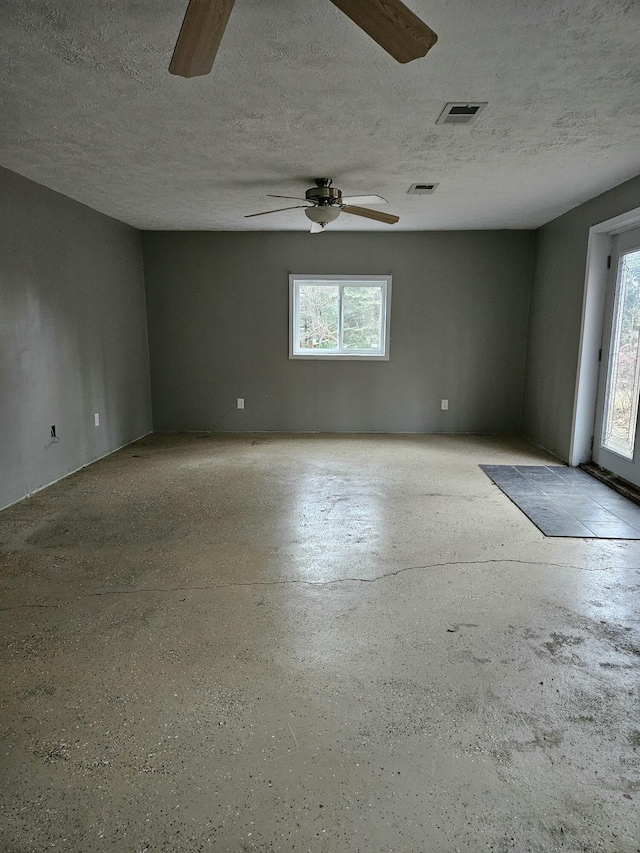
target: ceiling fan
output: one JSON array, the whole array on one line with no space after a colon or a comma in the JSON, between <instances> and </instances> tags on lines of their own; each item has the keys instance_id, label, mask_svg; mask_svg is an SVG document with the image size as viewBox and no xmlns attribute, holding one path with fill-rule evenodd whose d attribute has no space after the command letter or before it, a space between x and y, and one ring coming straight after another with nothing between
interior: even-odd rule
<instances>
[{"instance_id":1,"label":"ceiling fan","mask_svg":"<svg viewBox=\"0 0 640 853\"><path fill-rule=\"evenodd\" d=\"M406 63L423 56L437 42L437 35L419 18L399 0L330 0L393 57L400 63ZM190 0L169 67L170 73L185 77L205 75L210 72L234 4L236 0Z\"/></svg>"},{"instance_id":2,"label":"ceiling fan","mask_svg":"<svg viewBox=\"0 0 640 853\"><path fill-rule=\"evenodd\" d=\"M305 214L311 221L311 233L321 233L329 223L335 221L342 212L367 218L389 224L396 224L399 220L398 216L359 206L353 203L366 204L386 203L386 199L376 195L370 195L343 197L341 190L332 186L332 178L315 178L316 186L305 191L305 199L286 196L268 194L269 197L288 199L304 202L303 204L246 215L244 219L293 209L304 208Z\"/></svg>"}]
</instances>

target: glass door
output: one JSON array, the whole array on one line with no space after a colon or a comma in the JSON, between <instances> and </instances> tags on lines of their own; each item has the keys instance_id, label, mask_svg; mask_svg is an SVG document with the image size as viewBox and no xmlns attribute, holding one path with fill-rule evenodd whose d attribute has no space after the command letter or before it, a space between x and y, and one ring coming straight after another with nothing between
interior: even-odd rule
<instances>
[{"instance_id":1,"label":"glass door","mask_svg":"<svg viewBox=\"0 0 640 853\"><path fill-rule=\"evenodd\" d=\"M638 411L640 395L640 229L634 229L613 237L610 271L606 301L593 453L593 462L640 487L640 438L638 426Z\"/></svg>"}]
</instances>

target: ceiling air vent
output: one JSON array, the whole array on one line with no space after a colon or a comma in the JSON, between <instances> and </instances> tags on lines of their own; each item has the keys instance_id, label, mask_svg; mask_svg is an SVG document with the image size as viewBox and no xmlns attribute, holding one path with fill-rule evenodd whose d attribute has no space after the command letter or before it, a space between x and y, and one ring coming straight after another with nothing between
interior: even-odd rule
<instances>
[{"instance_id":1,"label":"ceiling air vent","mask_svg":"<svg viewBox=\"0 0 640 853\"><path fill-rule=\"evenodd\" d=\"M411 194L430 194L434 192L439 183L415 183L410 186L408 193Z\"/></svg>"},{"instance_id":2,"label":"ceiling air vent","mask_svg":"<svg viewBox=\"0 0 640 853\"><path fill-rule=\"evenodd\" d=\"M435 124L461 124L468 125L473 123L481 112L486 107L488 102L465 103L461 102L449 102L445 107Z\"/></svg>"}]
</instances>

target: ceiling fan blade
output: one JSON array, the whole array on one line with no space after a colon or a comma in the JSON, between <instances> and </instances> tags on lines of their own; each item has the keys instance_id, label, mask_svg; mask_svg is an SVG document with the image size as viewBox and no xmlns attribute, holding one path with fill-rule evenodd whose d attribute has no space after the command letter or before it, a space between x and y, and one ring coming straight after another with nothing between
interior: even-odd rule
<instances>
[{"instance_id":1,"label":"ceiling fan blade","mask_svg":"<svg viewBox=\"0 0 640 853\"><path fill-rule=\"evenodd\" d=\"M177 41L169 68L170 73L188 78L208 74L211 69L231 13L235 0L190 0Z\"/></svg>"},{"instance_id":2,"label":"ceiling fan blade","mask_svg":"<svg viewBox=\"0 0 640 853\"><path fill-rule=\"evenodd\" d=\"M265 215L278 212L300 208L307 207L307 205L298 205L284 208L276 209L257 213L246 215L245 214L244 218L249 218L257 216Z\"/></svg>"},{"instance_id":3,"label":"ceiling fan blade","mask_svg":"<svg viewBox=\"0 0 640 853\"><path fill-rule=\"evenodd\" d=\"M379 211L357 206L346 205L342 208L343 212L368 218L388 224L394 224L399 221L399 217Z\"/></svg>"},{"instance_id":4,"label":"ceiling fan blade","mask_svg":"<svg viewBox=\"0 0 640 853\"><path fill-rule=\"evenodd\" d=\"M322 233L325 229L322 225L321 223L312 222L311 224L310 233Z\"/></svg>"},{"instance_id":5,"label":"ceiling fan blade","mask_svg":"<svg viewBox=\"0 0 640 853\"><path fill-rule=\"evenodd\" d=\"M400 63L406 63L425 55L437 40L437 35L419 18L399 0L330 0L384 49Z\"/></svg>"},{"instance_id":6,"label":"ceiling fan blade","mask_svg":"<svg viewBox=\"0 0 640 853\"><path fill-rule=\"evenodd\" d=\"M306 201L306 199L304 199L297 197L293 197L285 196L281 195L267 194L267 197L270 197L288 199L302 201Z\"/></svg>"},{"instance_id":7,"label":"ceiling fan blade","mask_svg":"<svg viewBox=\"0 0 640 853\"><path fill-rule=\"evenodd\" d=\"M388 200L378 195L359 195L361 196L342 197L342 203L347 205L356 204L364 205L388 203Z\"/></svg>"}]
</instances>

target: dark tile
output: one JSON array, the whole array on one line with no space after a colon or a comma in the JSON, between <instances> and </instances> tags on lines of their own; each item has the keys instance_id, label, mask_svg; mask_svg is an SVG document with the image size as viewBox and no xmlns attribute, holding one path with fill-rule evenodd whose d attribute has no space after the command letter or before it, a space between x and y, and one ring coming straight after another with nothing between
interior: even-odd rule
<instances>
[{"instance_id":1,"label":"dark tile","mask_svg":"<svg viewBox=\"0 0 640 853\"><path fill-rule=\"evenodd\" d=\"M640 508L633 507L629 508L628 507L612 510L618 520L631 525L637 528L640 526Z\"/></svg>"},{"instance_id":2,"label":"dark tile","mask_svg":"<svg viewBox=\"0 0 640 853\"><path fill-rule=\"evenodd\" d=\"M582 537L586 536L591 537L594 535L592 531L567 512L558 507L553 511L543 512L535 510L528 514L531 519L546 535L553 536L573 536Z\"/></svg>"},{"instance_id":3,"label":"dark tile","mask_svg":"<svg viewBox=\"0 0 640 853\"><path fill-rule=\"evenodd\" d=\"M525 477L496 477L493 483L498 483L506 489L528 489L532 492L537 486Z\"/></svg>"},{"instance_id":4,"label":"dark tile","mask_svg":"<svg viewBox=\"0 0 640 853\"><path fill-rule=\"evenodd\" d=\"M512 493L524 494L536 487L531 482L512 469L509 471L500 470L494 471L484 471L497 486L507 493Z\"/></svg>"},{"instance_id":5,"label":"dark tile","mask_svg":"<svg viewBox=\"0 0 640 853\"><path fill-rule=\"evenodd\" d=\"M564 520L561 522L550 522L537 525L546 536L555 537L596 538L594 533L575 519L569 521Z\"/></svg>"},{"instance_id":6,"label":"dark tile","mask_svg":"<svg viewBox=\"0 0 640 853\"><path fill-rule=\"evenodd\" d=\"M617 495L615 491L605 484L597 480L584 472L576 472L576 474L563 476L560 479L569 484L579 491L590 494L597 494L605 496L612 496Z\"/></svg>"},{"instance_id":7,"label":"dark tile","mask_svg":"<svg viewBox=\"0 0 640 853\"><path fill-rule=\"evenodd\" d=\"M564 535L568 536L575 535L585 535L591 530L570 515L568 518L556 515L543 516L536 514L532 514L527 517L548 535Z\"/></svg>"},{"instance_id":8,"label":"dark tile","mask_svg":"<svg viewBox=\"0 0 640 853\"><path fill-rule=\"evenodd\" d=\"M549 514L554 514L563 515L568 514L568 510L555 501L548 495L542 495L541 497L531 500L525 497L522 503L526 503L532 511L542 511Z\"/></svg>"},{"instance_id":9,"label":"dark tile","mask_svg":"<svg viewBox=\"0 0 640 853\"><path fill-rule=\"evenodd\" d=\"M586 509L592 507L597 507L601 509L606 509L601 503L578 491L575 491L570 494L564 495L554 495L554 500L567 509L571 511L574 509Z\"/></svg>"},{"instance_id":10,"label":"dark tile","mask_svg":"<svg viewBox=\"0 0 640 853\"><path fill-rule=\"evenodd\" d=\"M625 512L629 514L640 514L640 505L636 504L635 502L628 499L622 498L622 502L618 503L608 503L605 505L614 507L611 511L621 512Z\"/></svg>"},{"instance_id":11,"label":"dark tile","mask_svg":"<svg viewBox=\"0 0 640 853\"><path fill-rule=\"evenodd\" d=\"M591 501L586 504L581 504L561 503L561 506L582 523L586 523L590 521L601 522L615 522L619 521L618 517L612 512L601 506L593 501Z\"/></svg>"},{"instance_id":12,"label":"dark tile","mask_svg":"<svg viewBox=\"0 0 640 853\"><path fill-rule=\"evenodd\" d=\"M608 498L617 493L610 487L598 481L593 478L589 478L589 481L580 483L575 483L575 488L581 492L597 499L597 497Z\"/></svg>"},{"instance_id":13,"label":"dark tile","mask_svg":"<svg viewBox=\"0 0 640 853\"><path fill-rule=\"evenodd\" d=\"M539 504L529 507L528 514L532 517L551 519L554 519L558 521L567 520L575 520L575 517L566 510L550 501L545 505L541 505Z\"/></svg>"},{"instance_id":14,"label":"dark tile","mask_svg":"<svg viewBox=\"0 0 640 853\"><path fill-rule=\"evenodd\" d=\"M640 539L640 508L581 470L562 466L479 466L513 503L547 536L559 537Z\"/></svg>"},{"instance_id":15,"label":"dark tile","mask_svg":"<svg viewBox=\"0 0 640 853\"><path fill-rule=\"evenodd\" d=\"M630 500L621 495L617 494L612 489L609 495L600 495L597 499L600 504L615 512L618 509L636 509L640 514L640 507Z\"/></svg>"},{"instance_id":16,"label":"dark tile","mask_svg":"<svg viewBox=\"0 0 640 853\"><path fill-rule=\"evenodd\" d=\"M623 522L588 522L589 529L599 538L628 539L632 539L636 540L640 539L640 532L635 529L630 525Z\"/></svg>"},{"instance_id":17,"label":"dark tile","mask_svg":"<svg viewBox=\"0 0 640 853\"><path fill-rule=\"evenodd\" d=\"M569 496L576 495L576 489L570 484L559 479L557 483L549 483L543 482L539 484L539 488L545 493L553 496L560 495L565 495Z\"/></svg>"},{"instance_id":18,"label":"dark tile","mask_svg":"<svg viewBox=\"0 0 640 853\"><path fill-rule=\"evenodd\" d=\"M524 482L528 483L532 482L516 471L505 471L503 472L495 472L489 475L495 482L503 482L507 483L514 482Z\"/></svg>"},{"instance_id":19,"label":"dark tile","mask_svg":"<svg viewBox=\"0 0 640 853\"><path fill-rule=\"evenodd\" d=\"M518 468L518 473L535 483L540 484L544 483L562 485L566 483L562 479L552 472L544 468L529 471Z\"/></svg>"},{"instance_id":20,"label":"dark tile","mask_svg":"<svg viewBox=\"0 0 640 853\"><path fill-rule=\"evenodd\" d=\"M594 481L594 478L581 469L568 466L554 466L549 468L560 477L569 482L576 483L588 481Z\"/></svg>"},{"instance_id":21,"label":"dark tile","mask_svg":"<svg viewBox=\"0 0 640 853\"><path fill-rule=\"evenodd\" d=\"M514 496L508 495L523 511L529 514L533 513L540 514L550 514L556 511L561 511L561 507L550 500L548 496L541 498L531 498L527 496L522 496L515 498Z\"/></svg>"},{"instance_id":22,"label":"dark tile","mask_svg":"<svg viewBox=\"0 0 640 853\"><path fill-rule=\"evenodd\" d=\"M530 501L540 497L540 494L524 487L516 486L515 487L497 484L495 484L504 494L516 501L523 500Z\"/></svg>"},{"instance_id":23,"label":"dark tile","mask_svg":"<svg viewBox=\"0 0 640 853\"><path fill-rule=\"evenodd\" d=\"M513 466L501 465L485 465L483 464L479 466L481 470L490 475L494 473L500 473L505 472L509 470L515 470Z\"/></svg>"},{"instance_id":24,"label":"dark tile","mask_svg":"<svg viewBox=\"0 0 640 853\"><path fill-rule=\"evenodd\" d=\"M490 478L496 483L503 484L506 486L524 486L531 487L535 484L525 478L519 475L514 477L497 474Z\"/></svg>"},{"instance_id":25,"label":"dark tile","mask_svg":"<svg viewBox=\"0 0 640 853\"><path fill-rule=\"evenodd\" d=\"M479 466L484 473L492 479L497 478L503 478L509 475L510 471L517 474L514 469L510 469L509 466L483 466Z\"/></svg>"}]
</instances>

